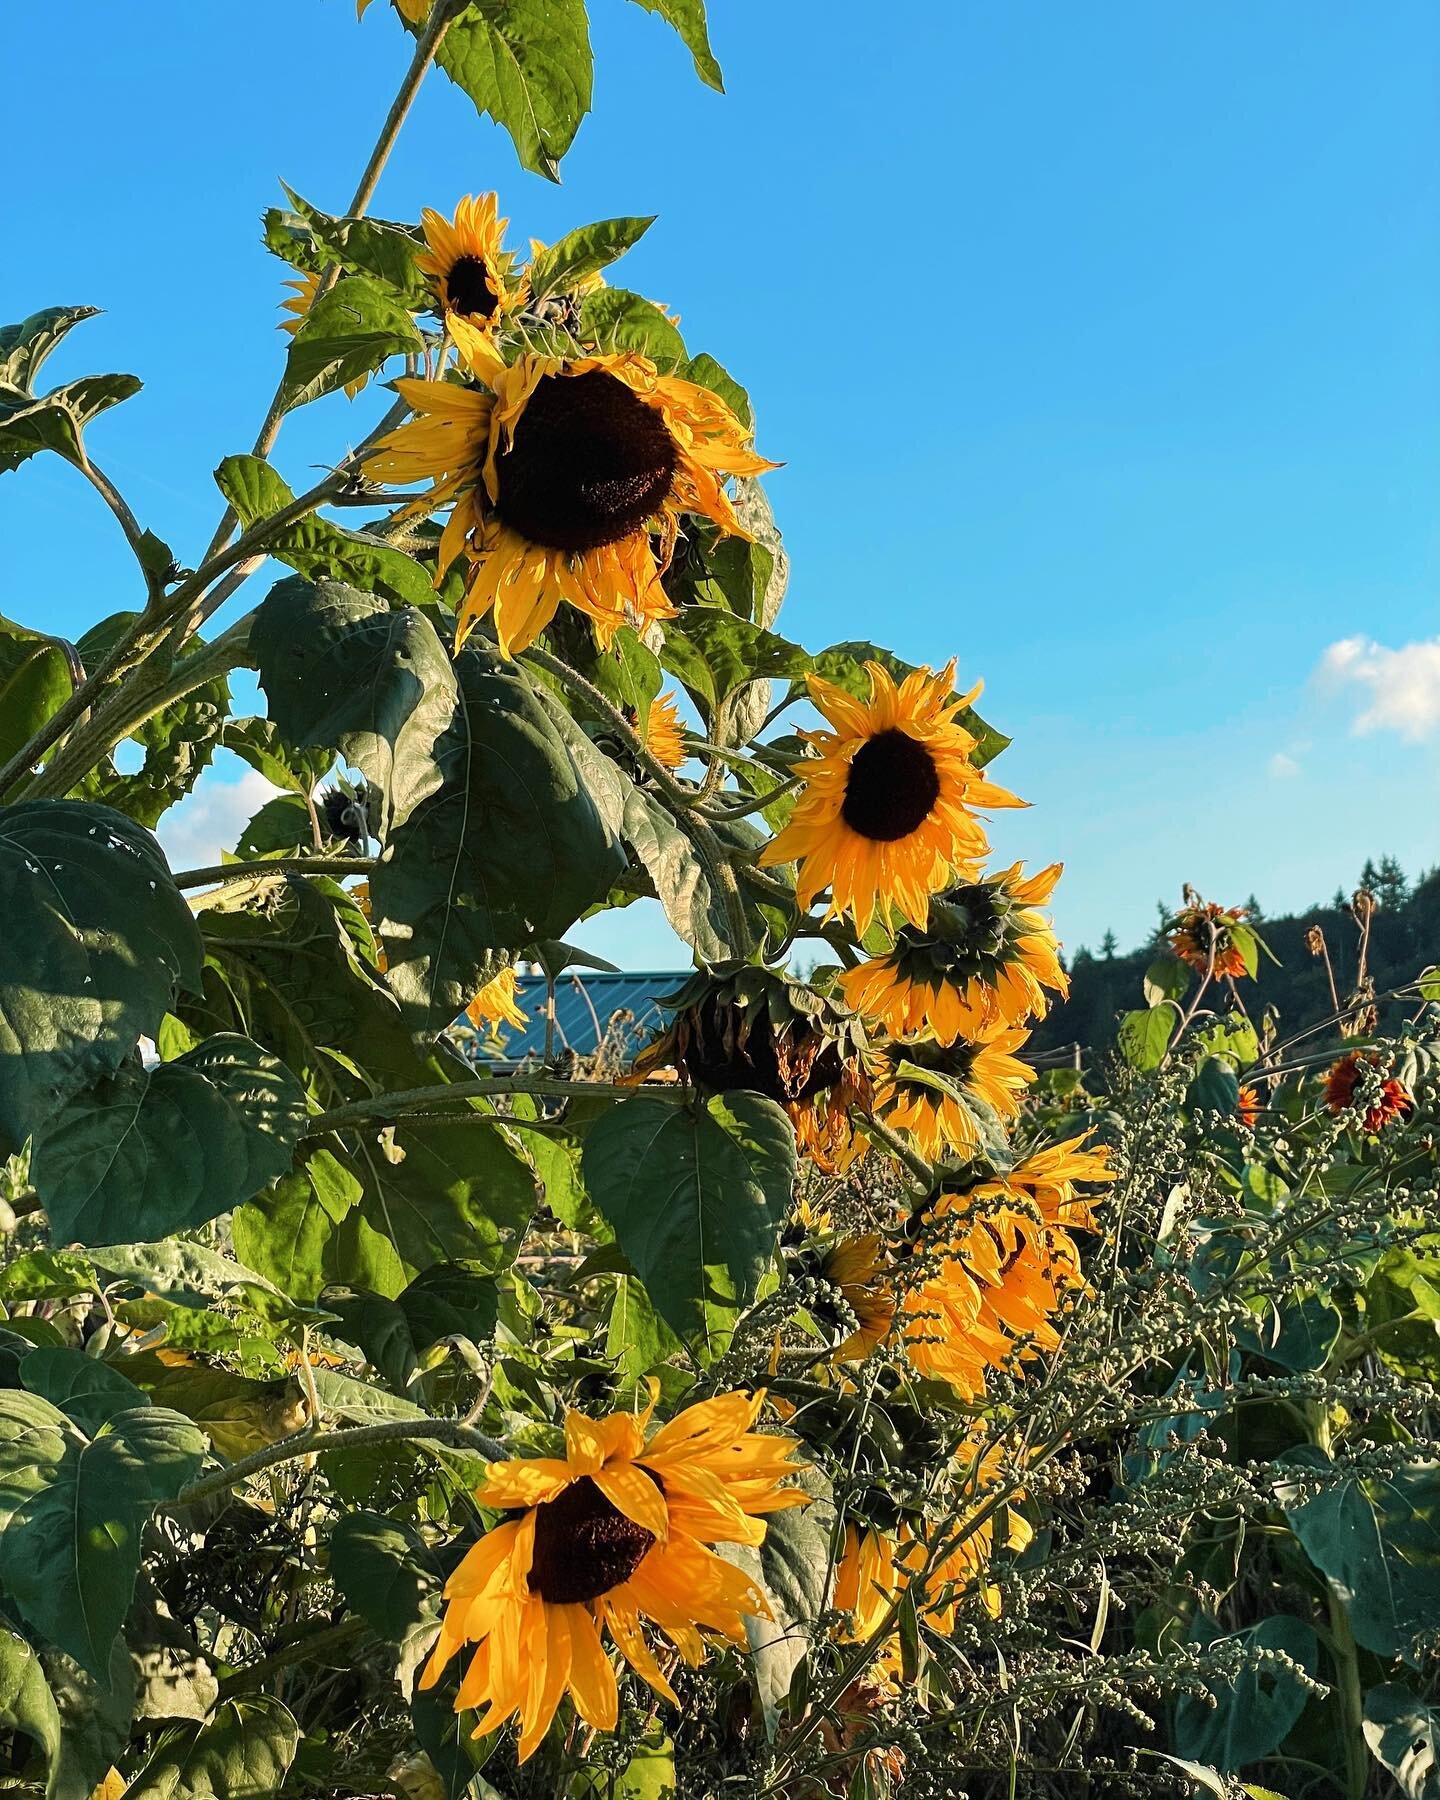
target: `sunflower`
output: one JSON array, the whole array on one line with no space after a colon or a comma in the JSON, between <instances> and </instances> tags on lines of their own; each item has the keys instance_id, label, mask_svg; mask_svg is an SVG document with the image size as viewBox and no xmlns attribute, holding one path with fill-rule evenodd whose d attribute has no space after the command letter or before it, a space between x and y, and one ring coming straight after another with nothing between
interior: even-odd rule
<instances>
[{"instance_id":1,"label":"sunflower","mask_svg":"<svg viewBox=\"0 0 1440 1800\"><path fill-rule=\"evenodd\" d=\"M501 248L508 220L499 219L496 193L461 198L452 221L431 208L422 208L421 221L428 252L418 257L415 266L434 281L439 312L449 335L465 361L484 360L487 341L500 324L502 316L523 298L523 283L513 285L508 278L512 257Z\"/></svg>"},{"instance_id":2,"label":"sunflower","mask_svg":"<svg viewBox=\"0 0 1440 1800\"><path fill-rule=\"evenodd\" d=\"M403 18L411 24L420 24L427 18L432 0L396 0L397 7ZM372 0L357 0L357 19L362 18Z\"/></svg>"},{"instance_id":3,"label":"sunflower","mask_svg":"<svg viewBox=\"0 0 1440 1800\"><path fill-rule=\"evenodd\" d=\"M1349 1052L1336 1061L1327 1072L1324 1085L1324 1103L1331 1112L1338 1114L1355 1107L1358 1090L1367 1070L1378 1070L1382 1061L1377 1053L1362 1055L1358 1052ZM1366 1105L1362 1122L1365 1133L1376 1134L1392 1123L1409 1119L1414 1109L1413 1099L1404 1085L1396 1079L1388 1078L1376 1082L1373 1076L1366 1086L1374 1085L1379 1091L1361 1096Z\"/></svg>"},{"instance_id":4,"label":"sunflower","mask_svg":"<svg viewBox=\"0 0 1440 1800\"><path fill-rule=\"evenodd\" d=\"M1217 903L1197 902L1182 909L1171 922L1170 945L1176 956L1202 974L1209 970L1218 979L1241 979L1249 973L1244 956L1232 937L1231 928L1244 923L1248 916L1247 908L1223 908Z\"/></svg>"},{"instance_id":5,"label":"sunflower","mask_svg":"<svg viewBox=\"0 0 1440 1800\"><path fill-rule=\"evenodd\" d=\"M746 432L728 406L708 388L660 373L649 359L630 351L568 359L524 353L508 368L477 334L471 364L490 389L402 377L395 385L418 416L382 439L363 467L369 475L405 484L430 479L432 487L411 509L415 514L453 504L440 544L439 575L462 553L473 565L457 626L457 647L485 614L493 611L497 642L506 656L522 651L546 628L563 599L591 618L603 648L627 621L642 629L675 613L659 581L685 514L703 515L730 535L747 536L725 491L726 479L776 467L746 447Z\"/></svg>"},{"instance_id":6,"label":"sunflower","mask_svg":"<svg viewBox=\"0 0 1440 1800\"><path fill-rule=\"evenodd\" d=\"M295 290L281 302L281 311L291 315L280 322L279 329L293 337L299 332L319 293L321 277L314 271L301 273L296 279L284 282L282 287ZM354 399L368 383L369 375L363 375L344 384L343 390L348 398Z\"/></svg>"},{"instance_id":7,"label":"sunflower","mask_svg":"<svg viewBox=\"0 0 1440 1800\"><path fill-rule=\"evenodd\" d=\"M854 1113L868 1109L873 1097L866 1061L846 1065L837 1081L806 1099L788 1103L786 1109L795 1131L798 1152L825 1175L847 1174L867 1147L867 1140L855 1128Z\"/></svg>"},{"instance_id":8,"label":"sunflower","mask_svg":"<svg viewBox=\"0 0 1440 1800\"><path fill-rule=\"evenodd\" d=\"M870 1233L836 1243L821 1260L821 1273L837 1288L856 1316L856 1327L833 1352L833 1361L863 1361L888 1338L896 1314L896 1299L888 1277L888 1261L880 1234Z\"/></svg>"},{"instance_id":9,"label":"sunflower","mask_svg":"<svg viewBox=\"0 0 1440 1800\"><path fill-rule=\"evenodd\" d=\"M476 1492L480 1504L513 1513L472 1546L447 1583L440 1634L419 1685L433 1687L446 1664L469 1642L477 1645L456 1697L456 1711L479 1709L476 1737L519 1717L519 1760L527 1760L541 1741L567 1688L582 1719L595 1730L613 1730L618 1716L617 1679L600 1637L604 1628L631 1667L672 1705L676 1699L641 1628L641 1615L652 1621L692 1667L704 1660L706 1630L744 1645L744 1616L769 1617L766 1601L750 1577L706 1547L721 1542L757 1545L765 1539L765 1514L807 1502L805 1493L781 1484L799 1469L788 1460L795 1439L752 1431L765 1396L730 1393L689 1407L647 1439L650 1409L595 1420L575 1410L566 1415L564 1456L494 1462Z\"/></svg>"},{"instance_id":10,"label":"sunflower","mask_svg":"<svg viewBox=\"0 0 1440 1800\"><path fill-rule=\"evenodd\" d=\"M924 1158L932 1162L948 1150L964 1157L981 1147L981 1128L968 1101L979 1101L1005 1120L1017 1116L1023 1091L1036 1077L1032 1067L1011 1054L1028 1038L1028 1031L1018 1028L991 1032L973 1042L959 1041L947 1046L924 1038L888 1044L882 1054L884 1066L875 1083L875 1110L882 1123L907 1135Z\"/></svg>"},{"instance_id":11,"label":"sunflower","mask_svg":"<svg viewBox=\"0 0 1440 1800\"><path fill-rule=\"evenodd\" d=\"M516 975L513 967L506 967L485 984L473 998L466 1010L466 1017L478 1030L487 1025L508 1024L516 1028L524 1028L528 1022L528 1015L519 1007L516 997Z\"/></svg>"},{"instance_id":12,"label":"sunflower","mask_svg":"<svg viewBox=\"0 0 1440 1800\"><path fill-rule=\"evenodd\" d=\"M686 756L682 740L680 719L673 691L663 694L651 701L644 733L644 745L649 754L667 768L677 769L685 762Z\"/></svg>"},{"instance_id":13,"label":"sunflower","mask_svg":"<svg viewBox=\"0 0 1440 1800\"><path fill-rule=\"evenodd\" d=\"M1262 1102L1258 1089L1247 1084L1239 1087L1237 1099L1236 1115L1242 1125L1247 1129L1253 1131L1257 1125L1262 1108Z\"/></svg>"},{"instance_id":14,"label":"sunflower","mask_svg":"<svg viewBox=\"0 0 1440 1800\"><path fill-rule=\"evenodd\" d=\"M1086 1284L1072 1231L1092 1226L1087 1204L1076 1196L1076 1183L1110 1181L1104 1150L1084 1150L1078 1137L1032 1155L1008 1173L959 1192L942 1188L914 1250L916 1274L901 1294L902 1338L908 1358L920 1373L946 1381L968 1400L983 1394L988 1369L1008 1364L1023 1339L1029 1352L1054 1350L1060 1341L1052 1320Z\"/></svg>"},{"instance_id":15,"label":"sunflower","mask_svg":"<svg viewBox=\"0 0 1440 1800\"><path fill-rule=\"evenodd\" d=\"M792 767L805 783L790 820L765 848L760 861L769 866L798 860L797 900L806 909L826 887L831 891L826 917L850 912L860 933L868 929L877 910L897 906L916 927L926 926L930 897L952 880L955 869L987 854L985 833L970 809L1024 804L984 778L970 760L977 741L953 716L981 690L962 696L953 692L954 663L937 675L922 667L897 683L881 663L867 662L871 696L867 702L814 675L807 677L811 699L833 729L802 732L813 754Z\"/></svg>"},{"instance_id":16,"label":"sunflower","mask_svg":"<svg viewBox=\"0 0 1440 1800\"><path fill-rule=\"evenodd\" d=\"M858 1012L896 1037L927 1033L945 1044L1044 1015L1048 1008L1047 989L1066 995L1070 984L1058 957L1058 943L1047 919L1033 908L1048 900L1062 870L1058 863L1026 878L1018 863L999 874L952 886L932 900L927 927L903 925L891 950L841 975L845 997Z\"/></svg>"}]
</instances>

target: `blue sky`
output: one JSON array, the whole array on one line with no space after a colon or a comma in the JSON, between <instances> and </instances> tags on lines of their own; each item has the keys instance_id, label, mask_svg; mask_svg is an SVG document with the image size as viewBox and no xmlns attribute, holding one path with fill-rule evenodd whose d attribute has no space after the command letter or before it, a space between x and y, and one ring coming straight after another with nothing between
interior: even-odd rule
<instances>
[{"instance_id":1,"label":"blue sky","mask_svg":"<svg viewBox=\"0 0 1440 1800\"><path fill-rule=\"evenodd\" d=\"M1200 9L1111 0L913 0L881 10L857 0L712 0L712 31L730 92L700 88L677 39L638 6L595 0L596 100L557 188L519 170L507 139L435 76L383 180L375 210L397 219L496 186L517 243L617 213L661 216L616 276L679 309L691 348L711 350L751 389L795 572L782 628L811 646L864 635L988 683L984 711L1017 739L996 772L1034 805L996 822L998 853L1068 864L1055 909L1067 943L1138 940L1187 878L1225 902L1254 893L1274 912L1330 894L1370 854L1395 853L1410 870L1440 861L1440 529L1440 10L1429 0L1361 7L1304 0L1221 0ZM284 179L321 206L342 207L398 78L406 46L382 4L357 27L350 0L250 0L241 8L146 0L144 18L107 0L56 0L56 38L87 49L58 111L53 80L11 84L9 138L35 158L0 201L0 319L60 301L105 307L50 364L56 380L93 369L133 369L147 389L92 430L91 446L149 524L193 559L218 514L209 472L224 453L248 448L282 360L274 310L285 271L259 245L257 217ZM112 522L73 470L39 460L0 480L0 610L66 632L134 598L134 584ZM208 778L165 835L176 862L210 860L260 798L231 765ZM369 394L352 410L337 396L287 423L276 461L297 482L364 432L374 415ZM674 960L664 927L640 907L589 940L632 965Z\"/></svg>"}]
</instances>

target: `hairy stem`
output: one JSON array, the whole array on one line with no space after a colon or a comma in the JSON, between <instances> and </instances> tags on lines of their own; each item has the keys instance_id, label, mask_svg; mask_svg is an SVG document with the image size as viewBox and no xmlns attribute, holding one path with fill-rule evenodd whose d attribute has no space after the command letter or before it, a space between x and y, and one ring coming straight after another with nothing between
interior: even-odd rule
<instances>
[{"instance_id":1,"label":"hairy stem","mask_svg":"<svg viewBox=\"0 0 1440 1800\"><path fill-rule=\"evenodd\" d=\"M183 889L209 886L213 884L271 874L356 875L373 873L377 859L367 857L306 855L296 857L261 859L212 865L177 873L174 877L176 885Z\"/></svg>"},{"instance_id":2,"label":"hairy stem","mask_svg":"<svg viewBox=\"0 0 1440 1800\"><path fill-rule=\"evenodd\" d=\"M438 1084L371 1096L321 1114L309 1121L311 1135L374 1118L389 1119L413 1106L430 1106L437 1102L500 1098L512 1094L525 1094L549 1098L612 1096L616 1101L639 1094L678 1106L690 1100L689 1090L671 1083L640 1087L600 1081L578 1081L530 1075L496 1076L483 1082ZM524 1129L528 1122L499 1117L496 1122Z\"/></svg>"}]
</instances>

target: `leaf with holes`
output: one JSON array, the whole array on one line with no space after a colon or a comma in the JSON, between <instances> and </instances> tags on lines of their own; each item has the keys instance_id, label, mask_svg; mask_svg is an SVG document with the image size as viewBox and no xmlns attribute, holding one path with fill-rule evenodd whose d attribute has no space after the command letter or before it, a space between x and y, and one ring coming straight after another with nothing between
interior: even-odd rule
<instances>
[{"instance_id":1,"label":"leaf with holes","mask_svg":"<svg viewBox=\"0 0 1440 1800\"><path fill-rule=\"evenodd\" d=\"M1407 1800L1440 1800L1440 1712L1398 1683L1385 1683L1370 1689L1364 1700L1363 1734L1371 1753L1391 1774Z\"/></svg>"},{"instance_id":2,"label":"leaf with holes","mask_svg":"<svg viewBox=\"0 0 1440 1800\"><path fill-rule=\"evenodd\" d=\"M179 985L200 990L200 940L195 924L151 833L108 807L61 801L33 801L0 808L0 909L7 926L0 938L0 1155L16 1152L70 1096L94 1080L113 1074L143 1034L154 1035Z\"/></svg>"},{"instance_id":3,"label":"leaf with holes","mask_svg":"<svg viewBox=\"0 0 1440 1800\"><path fill-rule=\"evenodd\" d=\"M163 1238L173 1232L192 1229L248 1200L289 1167L293 1149L307 1126L304 1092L286 1067L247 1038L219 1033L176 1061L147 1070L132 1064L69 1101L36 1137L30 1174L58 1240L96 1243Z\"/></svg>"},{"instance_id":4,"label":"leaf with holes","mask_svg":"<svg viewBox=\"0 0 1440 1800\"><path fill-rule=\"evenodd\" d=\"M23 1619L98 1679L105 1679L111 1649L131 1600L139 1561L141 1529L156 1503L174 1498L199 1470L206 1441L189 1421L158 1407L146 1406L112 1416L88 1442L61 1411L34 1393L0 1392L0 1586Z\"/></svg>"},{"instance_id":5,"label":"leaf with holes","mask_svg":"<svg viewBox=\"0 0 1440 1800\"><path fill-rule=\"evenodd\" d=\"M700 1104L677 1105L638 1095L622 1102L589 1128L582 1165L593 1203L615 1230L617 1242L662 1317L673 1329L715 1354L725 1346L738 1311L751 1301L774 1254L779 1227L789 1206L796 1165L794 1133L781 1107L756 1094L735 1093Z\"/></svg>"}]
</instances>

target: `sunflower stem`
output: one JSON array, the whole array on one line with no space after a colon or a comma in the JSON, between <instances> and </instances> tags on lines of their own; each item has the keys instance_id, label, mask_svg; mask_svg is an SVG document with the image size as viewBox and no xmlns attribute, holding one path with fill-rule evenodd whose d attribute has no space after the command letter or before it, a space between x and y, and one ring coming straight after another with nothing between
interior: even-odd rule
<instances>
[{"instance_id":1,"label":"sunflower stem","mask_svg":"<svg viewBox=\"0 0 1440 1800\"><path fill-rule=\"evenodd\" d=\"M936 1178L934 1169L899 1137L879 1120L867 1114L856 1113L852 1115L865 1133L873 1138L901 1162L920 1184L918 1191L927 1194L933 1192Z\"/></svg>"},{"instance_id":2,"label":"sunflower stem","mask_svg":"<svg viewBox=\"0 0 1440 1800\"><path fill-rule=\"evenodd\" d=\"M140 567L148 591L154 593L155 579L145 566L143 539L144 533L130 507L115 485L99 466L86 454L78 466L114 515Z\"/></svg>"},{"instance_id":3,"label":"sunflower stem","mask_svg":"<svg viewBox=\"0 0 1440 1800\"><path fill-rule=\"evenodd\" d=\"M696 805L696 795L679 782L668 768L647 749L643 739L622 713L602 691L562 659L536 646L532 646L522 654L522 661L528 661L581 696L622 742L672 804L687 811Z\"/></svg>"},{"instance_id":4,"label":"sunflower stem","mask_svg":"<svg viewBox=\"0 0 1440 1800\"><path fill-rule=\"evenodd\" d=\"M676 1105L689 1103L690 1091L675 1084L629 1085L621 1083L567 1080L540 1076L495 1076L482 1082L438 1084L370 1096L313 1117L308 1124L309 1136L375 1119L392 1119L413 1106L429 1106L438 1102L502 1098L513 1093L550 1098L612 1096L616 1101L639 1094ZM500 1117L497 1123L524 1129L529 1121Z\"/></svg>"},{"instance_id":5,"label":"sunflower stem","mask_svg":"<svg viewBox=\"0 0 1440 1800\"><path fill-rule=\"evenodd\" d=\"M329 1451L382 1442L436 1439L463 1449L472 1449L490 1461L502 1460L508 1455L504 1445L456 1419L389 1420L376 1424L322 1431L309 1426L203 1477L181 1491L169 1507L187 1507L234 1488L257 1473L283 1463Z\"/></svg>"},{"instance_id":6,"label":"sunflower stem","mask_svg":"<svg viewBox=\"0 0 1440 1800\"><path fill-rule=\"evenodd\" d=\"M304 855L295 857L260 859L211 865L177 873L174 877L177 887L184 889L201 887L268 874L355 875L372 873L376 867L376 858L345 856Z\"/></svg>"}]
</instances>

